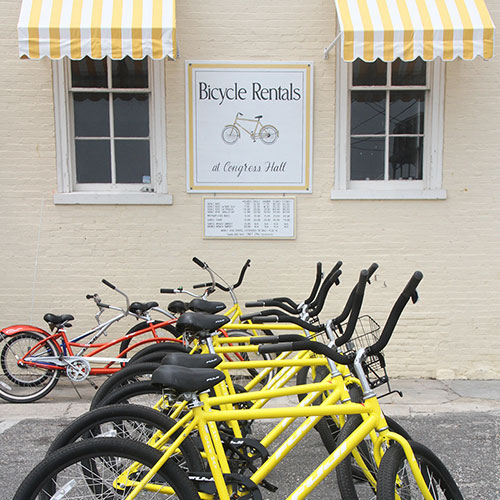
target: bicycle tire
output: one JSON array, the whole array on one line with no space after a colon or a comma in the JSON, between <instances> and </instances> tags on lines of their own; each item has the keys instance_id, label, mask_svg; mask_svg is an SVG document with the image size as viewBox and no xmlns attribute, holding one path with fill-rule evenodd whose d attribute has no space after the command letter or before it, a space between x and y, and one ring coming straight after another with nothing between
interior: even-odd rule
<instances>
[{"instance_id":1,"label":"bicycle tire","mask_svg":"<svg viewBox=\"0 0 500 500\"><path fill-rule=\"evenodd\" d=\"M128 362L127 365L138 362L145 362L142 358L147 357L151 361L155 356L160 359L166 354L170 352L182 352L189 353L189 349L182 344L177 342L162 342L162 343L150 345L140 350L131 357Z\"/></svg>"},{"instance_id":2,"label":"bicycle tire","mask_svg":"<svg viewBox=\"0 0 500 500\"><path fill-rule=\"evenodd\" d=\"M140 381L150 381L152 372L161 365L159 363L153 362L139 363L129 364L124 368L110 376L98 389L95 393L91 401L90 410L92 410L99 407L99 402L106 397L112 392L126 385Z\"/></svg>"},{"instance_id":3,"label":"bicycle tire","mask_svg":"<svg viewBox=\"0 0 500 500\"><path fill-rule=\"evenodd\" d=\"M363 471L356 462L350 453L336 468L337 481L342 498L352 500L364 500L367 498L373 498L375 491L370 485ZM367 442L363 441L356 447L371 474L377 479L378 472L370 445ZM340 430L337 437L336 446L342 442L362 423L362 419L360 415L354 415L346 420L345 424ZM387 423L390 430L401 435L407 440L411 439L410 435L395 421L391 417L385 416ZM329 453L334 451L327 448Z\"/></svg>"},{"instance_id":4,"label":"bicycle tire","mask_svg":"<svg viewBox=\"0 0 500 500\"><path fill-rule=\"evenodd\" d=\"M60 376L60 370L48 368L43 368L17 365L17 360L21 358L41 341L46 340L32 355L43 356L57 356L59 349L55 343L39 332L31 331L23 331L11 336L2 335L0 342L0 398L13 403L26 403L33 402L45 396L55 388Z\"/></svg>"},{"instance_id":5,"label":"bicycle tire","mask_svg":"<svg viewBox=\"0 0 500 500\"><path fill-rule=\"evenodd\" d=\"M414 479L402 447L397 443L393 443L383 455L379 468L377 500L394 500L397 492L401 500L424 498ZM410 441L414 454L429 490L435 499L458 500L464 500L459 488L446 466L441 461L430 449L418 442ZM399 480L404 475L404 481Z\"/></svg>"},{"instance_id":6,"label":"bicycle tire","mask_svg":"<svg viewBox=\"0 0 500 500\"><path fill-rule=\"evenodd\" d=\"M99 402L97 404L96 408L115 404L136 404L148 407L153 407L160 399L165 389L161 386L144 381L145 382L136 382L117 389L109 394Z\"/></svg>"},{"instance_id":7,"label":"bicycle tire","mask_svg":"<svg viewBox=\"0 0 500 500\"><path fill-rule=\"evenodd\" d=\"M279 136L279 133L275 126L269 125L265 125L260 129L259 136L260 140L266 145L270 145L275 143Z\"/></svg>"},{"instance_id":8,"label":"bicycle tire","mask_svg":"<svg viewBox=\"0 0 500 500\"><path fill-rule=\"evenodd\" d=\"M59 493L66 500L86 498L95 498L110 500L121 498L125 490L113 484L119 473L134 462L143 465L135 472L137 480L161 458L161 452L141 443L118 438L100 438L71 444L58 450L40 462L26 477L15 494L13 500L47 500ZM199 500L199 496L194 486L185 473L169 459L154 477L155 483L172 486L178 500ZM157 498L157 492L141 491L137 499Z\"/></svg>"},{"instance_id":9,"label":"bicycle tire","mask_svg":"<svg viewBox=\"0 0 500 500\"><path fill-rule=\"evenodd\" d=\"M145 443L154 447L154 443L150 441L157 431L164 433L171 429L176 423L173 419L153 409L138 405L128 404L119 404L101 407L88 412L73 421L58 434L52 442L46 454L46 457L59 449L80 440L107 437L117 437ZM175 463L184 470L195 471L201 471L205 469L201 456L192 438L187 436L179 447L179 453L173 456ZM172 437L177 438L181 431L177 431Z\"/></svg>"},{"instance_id":10,"label":"bicycle tire","mask_svg":"<svg viewBox=\"0 0 500 500\"><path fill-rule=\"evenodd\" d=\"M128 330L124 337L126 337L138 331L143 330L149 328L149 323L145 322L141 322ZM136 337L132 337L126 338L120 343L120 353L121 353L128 348L131 342ZM161 327L158 327L170 333L175 339L177 335L174 325L165 325ZM159 343L155 343L155 345L159 345ZM153 324L159 323L158 321ZM166 341L164 340L162 343ZM124 356L127 357L127 355Z\"/></svg>"},{"instance_id":11,"label":"bicycle tire","mask_svg":"<svg viewBox=\"0 0 500 500\"><path fill-rule=\"evenodd\" d=\"M222 139L226 144L231 145L235 143L240 137L240 132L238 128L236 126L232 125L228 125L223 128L221 135Z\"/></svg>"}]
</instances>

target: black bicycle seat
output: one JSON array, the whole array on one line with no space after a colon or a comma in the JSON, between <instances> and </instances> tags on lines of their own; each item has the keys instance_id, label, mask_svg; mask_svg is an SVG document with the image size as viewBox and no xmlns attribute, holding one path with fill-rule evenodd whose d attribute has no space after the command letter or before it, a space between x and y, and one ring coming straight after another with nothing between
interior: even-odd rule
<instances>
[{"instance_id":1,"label":"black bicycle seat","mask_svg":"<svg viewBox=\"0 0 500 500\"><path fill-rule=\"evenodd\" d=\"M144 314L147 311L154 307L155 307L159 306L157 302L152 301L147 303L133 302L129 307L129 311L135 314L140 315Z\"/></svg>"},{"instance_id":2,"label":"black bicycle seat","mask_svg":"<svg viewBox=\"0 0 500 500\"><path fill-rule=\"evenodd\" d=\"M218 370L207 368L200 368L194 369L176 365L162 365L153 372L151 382L154 384L159 384L174 389L177 393L192 392L201 392L210 389L225 379L224 373Z\"/></svg>"},{"instance_id":3,"label":"black bicycle seat","mask_svg":"<svg viewBox=\"0 0 500 500\"><path fill-rule=\"evenodd\" d=\"M67 321L71 321L74 320L74 316L68 314L62 315L57 315L50 313L48 313L44 315L43 319L48 323L56 326L60 326ZM68 326L72 326L70 325L65 325Z\"/></svg>"},{"instance_id":4,"label":"black bicycle seat","mask_svg":"<svg viewBox=\"0 0 500 500\"><path fill-rule=\"evenodd\" d=\"M230 321L229 317L221 315L215 315L198 312L186 312L180 316L176 323L176 330L180 333L190 332L191 333L195 333L203 331L212 332L217 330Z\"/></svg>"},{"instance_id":5,"label":"black bicycle seat","mask_svg":"<svg viewBox=\"0 0 500 500\"><path fill-rule=\"evenodd\" d=\"M203 312L213 314L217 313L221 311L227 307L223 302L213 301L209 301L201 299L193 299L189 304L189 309L196 312Z\"/></svg>"}]
</instances>

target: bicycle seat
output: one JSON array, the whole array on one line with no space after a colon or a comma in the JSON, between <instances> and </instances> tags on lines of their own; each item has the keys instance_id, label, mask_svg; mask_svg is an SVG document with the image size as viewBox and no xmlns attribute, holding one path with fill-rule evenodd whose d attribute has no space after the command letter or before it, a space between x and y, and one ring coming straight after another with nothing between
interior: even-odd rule
<instances>
[{"instance_id":1,"label":"bicycle seat","mask_svg":"<svg viewBox=\"0 0 500 500\"><path fill-rule=\"evenodd\" d=\"M161 363L163 365L176 365L191 368L213 368L222 362L222 359L216 354L209 353L205 354L192 354L180 352L169 352L162 358Z\"/></svg>"},{"instance_id":2,"label":"bicycle seat","mask_svg":"<svg viewBox=\"0 0 500 500\"><path fill-rule=\"evenodd\" d=\"M50 325L54 325L58 327L60 326L67 321L69 321L74 320L74 316L68 314L62 315L57 315L50 313L48 313L44 315L43 319ZM68 324L64 326L70 327L72 325Z\"/></svg>"},{"instance_id":3,"label":"bicycle seat","mask_svg":"<svg viewBox=\"0 0 500 500\"><path fill-rule=\"evenodd\" d=\"M157 302L152 301L147 303L133 302L129 307L129 311L135 314L140 315L144 314L147 311L154 307L155 307L159 306Z\"/></svg>"},{"instance_id":4,"label":"bicycle seat","mask_svg":"<svg viewBox=\"0 0 500 500\"><path fill-rule=\"evenodd\" d=\"M224 303L215 301L209 301L201 299L193 299L189 304L189 309L196 312L203 312L213 314L217 313L221 311L227 307Z\"/></svg>"},{"instance_id":5,"label":"bicycle seat","mask_svg":"<svg viewBox=\"0 0 500 500\"><path fill-rule=\"evenodd\" d=\"M202 392L213 387L225 379L224 372L210 368L199 368L195 369L174 365L162 365L153 372L151 382L157 384L171 388L180 393L189 392Z\"/></svg>"},{"instance_id":6,"label":"bicycle seat","mask_svg":"<svg viewBox=\"0 0 500 500\"><path fill-rule=\"evenodd\" d=\"M264 116L262 115L257 115L259 116L255 116L255 119L260 119Z\"/></svg>"},{"instance_id":7,"label":"bicycle seat","mask_svg":"<svg viewBox=\"0 0 500 500\"><path fill-rule=\"evenodd\" d=\"M212 332L223 326L230 321L229 317L221 315L215 315L199 312L186 312L180 316L176 323L176 331L182 334L186 332L195 333L203 331Z\"/></svg>"},{"instance_id":8,"label":"bicycle seat","mask_svg":"<svg viewBox=\"0 0 500 500\"><path fill-rule=\"evenodd\" d=\"M171 313L178 314L182 314L188 310L189 308L189 303L179 300L174 300L168 304L168 309Z\"/></svg>"}]
</instances>

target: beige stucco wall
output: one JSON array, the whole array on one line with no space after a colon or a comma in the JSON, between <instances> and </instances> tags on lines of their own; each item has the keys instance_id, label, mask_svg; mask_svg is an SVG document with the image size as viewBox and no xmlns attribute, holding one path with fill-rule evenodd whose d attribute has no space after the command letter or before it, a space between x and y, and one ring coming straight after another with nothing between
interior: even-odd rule
<instances>
[{"instance_id":1,"label":"beige stucco wall","mask_svg":"<svg viewBox=\"0 0 500 500\"><path fill-rule=\"evenodd\" d=\"M317 260L329 266L339 259L345 261L342 286L331 292L323 319L339 311L360 269L375 261L381 266L366 295L364 311L383 324L396 296L416 268L424 273L418 305L407 307L387 354L392 376L455 378L500 378L500 265L497 258L500 239L500 171L498 160L500 117L500 63L498 59L448 62L446 71L443 185L449 196L442 201L332 201L329 194L333 185L335 112L335 56L323 61L323 50L335 36L335 10L332 0L291 0L235 2L185 0L177 4L178 40L181 58L166 65L168 183L174 201L172 206L56 206L53 202L56 178L51 62L18 60L16 27L19 10L19 0L0 1L1 112L0 143L1 325L23 322L44 326L42 316L46 312L75 314L75 333L93 325L94 308L83 298L87 292L99 292L106 302L117 303L121 300L99 282L104 276L138 300L158 300L165 305L168 297L158 295L159 287L189 286L207 278L190 260L195 254L232 281L247 258L253 263L238 294L242 301L285 294L300 300L309 292ZM314 112L313 195L297 195L297 239L292 241L215 241L202 239L202 195L185 194L185 60L314 60ZM494 21L500 26L500 0L487 1ZM134 324L123 321L115 333ZM219 300L230 300L218 293Z\"/></svg>"}]
</instances>

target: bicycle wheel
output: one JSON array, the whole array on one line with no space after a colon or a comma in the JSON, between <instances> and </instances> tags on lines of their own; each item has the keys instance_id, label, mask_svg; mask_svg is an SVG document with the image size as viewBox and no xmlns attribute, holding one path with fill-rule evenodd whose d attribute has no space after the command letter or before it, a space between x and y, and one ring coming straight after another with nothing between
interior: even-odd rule
<instances>
[{"instance_id":1,"label":"bicycle wheel","mask_svg":"<svg viewBox=\"0 0 500 500\"><path fill-rule=\"evenodd\" d=\"M173 427L176 422L172 419L161 413L152 409L137 405L123 404L107 406L90 411L77 418L58 434L51 444L47 452L47 456L67 445L81 440L106 437L116 437L128 439L144 443L154 447L155 443L162 435ZM201 471L205 469L201 456L192 438L188 436L179 447L178 452L171 457L182 470ZM174 438L179 437L180 431L174 434Z\"/></svg>"},{"instance_id":2,"label":"bicycle wheel","mask_svg":"<svg viewBox=\"0 0 500 500\"><path fill-rule=\"evenodd\" d=\"M142 381L125 385L110 393L99 402L97 403L96 408L115 404L136 404L148 407L153 407L158 403L162 396L164 389L160 386L147 381ZM165 401L165 406L164 410L168 412L169 408Z\"/></svg>"},{"instance_id":3,"label":"bicycle wheel","mask_svg":"<svg viewBox=\"0 0 500 500\"><path fill-rule=\"evenodd\" d=\"M155 362L145 363L138 362L131 365L129 364L124 368L110 376L99 388L94 395L90 406L90 410L99 407L99 403L111 393L116 390L129 384L130 384L142 381L150 381L152 372L161 365Z\"/></svg>"},{"instance_id":4,"label":"bicycle wheel","mask_svg":"<svg viewBox=\"0 0 500 500\"><path fill-rule=\"evenodd\" d=\"M184 346L183 344L175 342L161 342L163 343L150 345L140 350L131 357L127 364L128 366L132 363L141 362L146 362L143 358L147 357L149 362L155 358L159 360L164 357L167 353L172 352L189 352L189 349Z\"/></svg>"},{"instance_id":5,"label":"bicycle wheel","mask_svg":"<svg viewBox=\"0 0 500 500\"><path fill-rule=\"evenodd\" d=\"M127 349L132 341L139 342L148 338L153 338L151 331L150 337L146 337L146 333L139 335L137 341L136 337L125 338L120 344L120 353ZM130 329L125 335L125 337L141 330L145 330L150 327L149 323L145 322L141 322ZM176 338L176 331L174 325L165 325L160 328L172 336L172 338ZM137 353L146 348L141 343L139 351L134 351ZM168 340L160 343L156 343L153 345L161 345L165 342L168 342ZM125 354L127 358L131 351L130 351Z\"/></svg>"},{"instance_id":6,"label":"bicycle wheel","mask_svg":"<svg viewBox=\"0 0 500 500\"><path fill-rule=\"evenodd\" d=\"M125 480L138 481L148 472L161 457L161 452L141 443L115 438L103 438L75 443L60 449L40 462L26 477L12 500L44 500L55 499L74 500L79 499L116 500L125 498L131 490L131 486L125 485ZM173 488L174 493L166 498L177 498L181 500L200 500L193 484L186 475L172 460L168 460L149 483ZM158 492L142 490L136 498L143 500L160 497ZM130 471L125 479L125 472L130 466Z\"/></svg>"},{"instance_id":7,"label":"bicycle wheel","mask_svg":"<svg viewBox=\"0 0 500 500\"><path fill-rule=\"evenodd\" d=\"M424 498L417 485L402 447L398 443L393 443L384 454L381 461L378 477L378 487L377 500L394 500L397 493L399 500L411 500ZM456 483L448 470L438 457L427 447L414 441L409 441L427 486L434 500L463 500L463 497Z\"/></svg>"},{"instance_id":8,"label":"bicycle wheel","mask_svg":"<svg viewBox=\"0 0 500 500\"><path fill-rule=\"evenodd\" d=\"M279 135L279 133L275 126L270 125L266 125L261 128L261 129L259 133L259 137L264 144L270 145L274 143L278 139Z\"/></svg>"},{"instance_id":9,"label":"bicycle wheel","mask_svg":"<svg viewBox=\"0 0 500 500\"><path fill-rule=\"evenodd\" d=\"M356 449L368 472L362 470L361 466L357 463L352 454L348 455L336 468L337 481L342 498L352 500L363 500L375 498L376 493L374 487L368 479L371 475L375 481L377 480L378 472L373 455L373 444L369 437L368 437L358 445ZM347 419L345 424L338 433L336 445L342 442L362 423L362 419L360 415L354 415ZM407 432L395 421L391 418L386 416L387 423L390 430L397 433L409 440L412 439ZM330 453L334 451L327 448Z\"/></svg>"},{"instance_id":10,"label":"bicycle wheel","mask_svg":"<svg viewBox=\"0 0 500 500\"><path fill-rule=\"evenodd\" d=\"M225 143L230 145L235 143L240 137L240 132L239 130L236 126L232 125L228 125L223 128L222 133L222 138Z\"/></svg>"},{"instance_id":11,"label":"bicycle wheel","mask_svg":"<svg viewBox=\"0 0 500 500\"><path fill-rule=\"evenodd\" d=\"M52 368L49 364L46 368L18 364L18 360L22 359L24 355L32 349L41 341L46 340L29 355L33 358L40 358L57 356L59 352L57 345L40 332L26 331L10 336L2 336L0 343L0 397L10 402L33 402L47 395L56 385L60 375L60 371Z\"/></svg>"}]
</instances>

